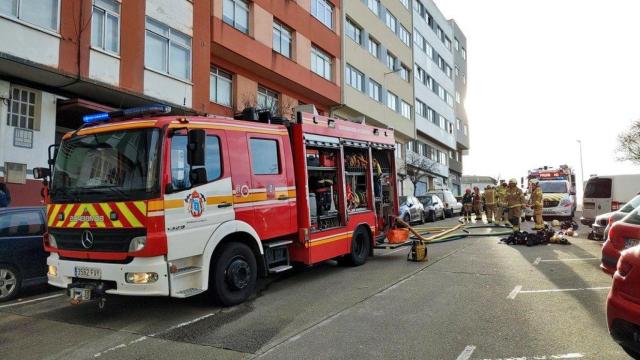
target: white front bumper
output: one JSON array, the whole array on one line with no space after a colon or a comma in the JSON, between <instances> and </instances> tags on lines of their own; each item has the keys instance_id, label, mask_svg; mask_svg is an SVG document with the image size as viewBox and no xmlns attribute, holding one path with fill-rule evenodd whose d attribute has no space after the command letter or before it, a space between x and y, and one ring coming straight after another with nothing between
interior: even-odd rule
<instances>
[{"instance_id":1,"label":"white front bumper","mask_svg":"<svg viewBox=\"0 0 640 360\"><path fill-rule=\"evenodd\" d=\"M100 269L102 275L100 280L87 280L90 281L112 281L116 283L116 288L105 291L109 294L141 296L169 296L168 271L167 263L164 256L160 256L147 258L141 257L134 258L130 263L124 264L117 264L94 262L87 262L79 260L61 260L57 253L51 253L47 260L47 265L57 266L57 276L48 275L48 284L61 288L67 289L72 282L75 275L75 267L79 266ZM125 282L125 272L154 272L158 274L158 281L150 284L133 284Z\"/></svg>"},{"instance_id":2,"label":"white front bumper","mask_svg":"<svg viewBox=\"0 0 640 360\"><path fill-rule=\"evenodd\" d=\"M572 207L568 207L558 206L559 207L555 207L543 208L543 216L555 216L570 217L572 214Z\"/></svg>"}]
</instances>

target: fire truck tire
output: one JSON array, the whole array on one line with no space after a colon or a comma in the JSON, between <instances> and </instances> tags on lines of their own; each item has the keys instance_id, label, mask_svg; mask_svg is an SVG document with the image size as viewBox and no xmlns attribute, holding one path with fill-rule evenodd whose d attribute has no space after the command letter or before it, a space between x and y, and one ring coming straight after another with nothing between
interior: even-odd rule
<instances>
[{"instance_id":1,"label":"fire truck tire","mask_svg":"<svg viewBox=\"0 0 640 360\"><path fill-rule=\"evenodd\" d=\"M6 264L0 264L0 303L3 302L8 301L16 297L20 291L21 284L22 280L19 271L14 267L10 265Z\"/></svg>"},{"instance_id":2,"label":"fire truck tire","mask_svg":"<svg viewBox=\"0 0 640 360\"><path fill-rule=\"evenodd\" d=\"M213 301L223 306L231 306L239 304L245 301L254 293L256 285L258 271L256 259L252 251L247 245L237 242L230 242L223 245L219 252L216 252L211 263L211 272L209 276L209 294Z\"/></svg>"},{"instance_id":3,"label":"fire truck tire","mask_svg":"<svg viewBox=\"0 0 640 360\"><path fill-rule=\"evenodd\" d=\"M351 266L358 266L363 265L366 261L369 255L371 247L371 240L368 233L366 229L362 227L358 227L354 233L352 239L351 253L345 256L346 263Z\"/></svg>"}]
</instances>

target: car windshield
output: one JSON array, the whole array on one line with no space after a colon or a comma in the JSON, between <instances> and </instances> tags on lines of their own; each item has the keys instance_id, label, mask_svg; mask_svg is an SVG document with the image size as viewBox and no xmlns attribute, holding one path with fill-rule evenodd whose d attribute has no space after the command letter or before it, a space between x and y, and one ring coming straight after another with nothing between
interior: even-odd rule
<instances>
[{"instance_id":1,"label":"car windshield","mask_svg":"<svg viewBox=\"0 0 640 360\"><path fill-rule=\"evenodd\" d=\"M622 222L635 225L640 225L640 208L637 208L626 216L622 221Z\"/></svg>"},{"instance_id":2,"label":"car windshield","mask_svg":"<svg viewBox=\"0 0 640 360\"><path fill-rule=\"evenodd\" d=\"M399 199L400 206L406 205L407 203L407 201L408 197L406 196L400 196Z\"/></svg>"},{"instance_id":3,"label":"car windshield","mask_svg":"<svg viewBox=\"0 0 640 360\"><path fill-rule=\"evenodd\" d=\"M431 205L433 202L433 200L431 196L428 196L426 197L421 200L422 204L426 206L427 205Z\"/></svg>"},{"instance_id":4,"label":"car windshield","mask_svg":"<svg viewBox=\"0 0 640 360\"><path fill-rule=\"evenodd\" d=\"M640 206L640 195L637 195L637 196L623 206L620 210L620 212L627 213L629 213Z\"/></svg>"},{"instance_id":5,"label":"car windshield","mask_svg":"<svg viewBox=\"0 0 640 360\"><path fill-rule=\"evenodd\" d=\"M540 181L540 186L543 193L567 193L567 183L563 181L542 181L541 183Z\"/></svg>"},{"instance_id":6,"label":"car windshield","mask_svg":"<svg viewBox=\"0 0 640 360\"><path fill-rule=\"evenodd\" d=\"M74 137L63 141L57 154L52 181L51 196L53 202L72 202L128 200L155 197L159 193L158 158L160 142L160 129L142 129L99 133Z\"/></svg>"}]
</instances>

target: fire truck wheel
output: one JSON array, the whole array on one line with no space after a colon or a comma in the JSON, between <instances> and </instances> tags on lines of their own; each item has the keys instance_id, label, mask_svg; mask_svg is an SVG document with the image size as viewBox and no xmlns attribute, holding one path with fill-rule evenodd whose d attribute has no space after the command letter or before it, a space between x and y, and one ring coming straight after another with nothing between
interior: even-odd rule
<instances>
[{"instance_id":1,"label":"fire truck wheel","mask_svg":"<svg viewBox=\"0 0 640 360\"><path fill-rule=\"evenodd\" d=\"M243 302L253 294L256 286L257 276L257 264L254 254L248 246L242 243L236 242L231 242L224 245L216 254L212 260L211 268L212 272L209 276L209 291L214 301L224 306L231 306L239 304Z\"/></svg>"},{"instance_id":2,"label":"fire truck wheel","mask_svg":"<svg viewBox=\"0 0 640 360\"><path fill-rule=\"evenodd\" d=\"M353 235L352 241L351 252L350 254L346 255L345 259L349 265L354 266L359 266L365 263L369 254L371 246L371 241L368 233L362 226L356 229Z\"/></svg>"},{"instance_id":3,"label":"fire truck wheel","mask_svg":"<svg viewBox=\"0 0 640 360\"><path fill-rule=\"evenodd\" d=\"M14 298L18 295L20 289L21 283L21 279L20 274L17 269L10 265L6 264L0 264L0 302L8 301Z\"/></svg>"}]
</instances>

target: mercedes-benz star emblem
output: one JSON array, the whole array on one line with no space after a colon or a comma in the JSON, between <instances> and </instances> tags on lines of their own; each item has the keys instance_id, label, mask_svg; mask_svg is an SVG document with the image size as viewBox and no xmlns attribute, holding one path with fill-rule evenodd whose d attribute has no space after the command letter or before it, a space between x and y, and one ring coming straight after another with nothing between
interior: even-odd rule
<instances>
[{"instance_id":1,"label":"mercedes-benz star emblem","mask_svg":"<svg viewBox=\"0 0 640 360\"><path fill-rule=\"evenodd\" d=\"M85 230L82 234L81 238L81 242L82 246L86 249L90 249L94 244L94 239L93 235L89 230Z\"/></svg>"}]
</instances>

